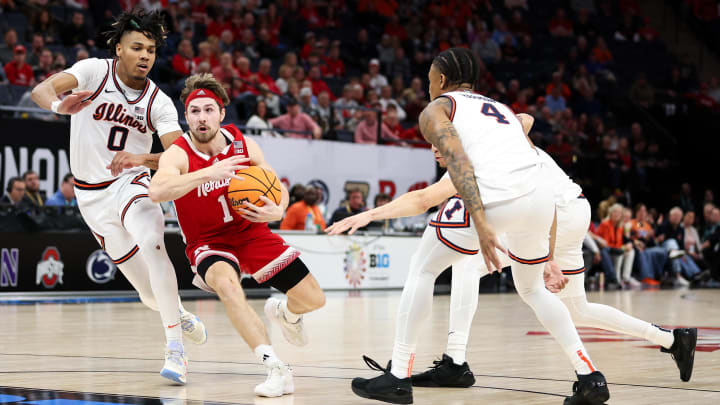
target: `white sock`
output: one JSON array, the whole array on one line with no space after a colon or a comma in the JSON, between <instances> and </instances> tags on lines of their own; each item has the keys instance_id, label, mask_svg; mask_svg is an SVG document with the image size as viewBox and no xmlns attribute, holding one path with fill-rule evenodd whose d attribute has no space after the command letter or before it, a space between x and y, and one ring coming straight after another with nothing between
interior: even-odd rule
<instances>
[{"instance_id":1,"label":"white sock","mask_svg":"<svg viewBox=\"0 0 720 405\"><path fill-rule=\"evenodd\" d=\"M587 302L587 299L583 292L583 295L565 298L563 300L571 315L576 326L581 327L592 327L607 330L645 339L655 344L668 348L672 345L674 338L672 331L662 329L645 321L635 318L611 306L600 304Z\"/></svg>"},{"instance_id":2,"label":"white sock","mask_svg":"<svg viewBox=\"0 0 720 405\"><path fill-rule=\"evenodd\" d=\"M471 325L477 308L478 301L480 272L473 268L467 267L468 259L460 263L454 264L452 270L451 298L450 303L449 326L448 340L446 354L452 358L455 364L460 365L466 362L466 353Z\"/></svg>"},{"instance_id":3,"label":"white sock","mask_svg":"<svg viewBox=\"0 0 720 405\"><path fill-rule=\"evenodd\" d=\"M668 349L673 345L674 341L674 335L672 331L665 329L653 324L650 324L646 331L645 335L645 339L653 343L661 346Z\"/></svg>"},{"instance_id":4,"label":"white sock","mask_svg":"<svg viewBox=\"0 0 720 405\"><path fill-rule=\"evenodd\" d=\"M296 323L302 318L302 314L296 314L291 311L287 308L287 300L282 300L280 306L281 312L282 312L286 320L290 323Z\"/></svg>"},{"instance_id":5,"label":"white sock","mask_svg":"<svg viewBox=\"0 0 720 405\"><path fill-rule=\"evenodd\" d=\"M521 297L533 310L538 320L546 328L559 344L570 360L577 374L582 375L589 374L595 370L590 358L581 341L567 308L557 296L546 289L544 285L543 275L544 263L538 264L524 264L516 262L512 264L512 272L517 291Z\"/></svg>"},{"instance_id":6,"label":"white sock","mask_svg":"<svg viewBox=\"0 0 720 405\"><path fill-rule=\"evenodd\" d=\"M175 271L165 249L164 238L164 219L161 208L146 198L139 198L132 204L126 214L124 222L125 227L139 247L139 251L132 258L125 263L124 267L146 266L144 270L148 272L150 285L160 313L162 321L165 326L165 333L168 341L181 339L180 314L178 310L178 289Z\"/></svg>"},{"instance_id":7,"label":"white sock","mask_svg":"<svg viewBox=\"0 0 720 405\"><path fill-rule=\"evenodd\" d=\"M283 362L278 358L273 349L270 345L261 344L254 349L254 353L260 362L268 368L273 368L277 366L283 365Z\"/></svg>"},{"instance_id":8,"label":"white sock","mask_svg":"<svg viewBox=\"0 0 720 405\"><path fill-rule=\"evenodd\" d=\"M178 297L178 305L179 311L181 316L186 313L188 312L184 307L181 300L179 296Z\"/></svg>"}]
</instances>

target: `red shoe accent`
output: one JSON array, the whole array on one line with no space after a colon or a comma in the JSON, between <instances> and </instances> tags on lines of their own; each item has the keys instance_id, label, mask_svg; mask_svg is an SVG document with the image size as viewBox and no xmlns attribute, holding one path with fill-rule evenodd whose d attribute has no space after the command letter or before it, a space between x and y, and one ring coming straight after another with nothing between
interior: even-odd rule
<instances>
[{"instance_id":1,"label":"red shoe accent","mask_svg":"<svg viewBox=\"0 0 720 405\"><path fill-rule=\"evenodd\" d=\"M646 278L642 280L643 283L652 286L659 286L660 284L660 282L654 279L650 278Z\"/></svg>"}]
</instances>

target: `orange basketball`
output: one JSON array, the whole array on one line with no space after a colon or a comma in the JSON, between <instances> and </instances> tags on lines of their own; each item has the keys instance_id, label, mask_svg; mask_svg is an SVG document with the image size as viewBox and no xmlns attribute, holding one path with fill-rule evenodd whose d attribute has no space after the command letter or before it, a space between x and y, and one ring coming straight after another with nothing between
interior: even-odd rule
<instances>
[{"instance_id":1,"label":"orange basketball","mask_svg":"<svg viewBox=\"0 0 720 405\"><path fill-rule=\"evenodd\" d=\"M274 173L257 166L253 166L237 172L237 175L244 180L231 179L228 189L227 194L232 207L236 211L244 206L243 202L247 201L258 206L263 206L264 202L259 197L263 195L278 204L281 202L281 189L280 182Z\"/></svg>"}]
</instances>

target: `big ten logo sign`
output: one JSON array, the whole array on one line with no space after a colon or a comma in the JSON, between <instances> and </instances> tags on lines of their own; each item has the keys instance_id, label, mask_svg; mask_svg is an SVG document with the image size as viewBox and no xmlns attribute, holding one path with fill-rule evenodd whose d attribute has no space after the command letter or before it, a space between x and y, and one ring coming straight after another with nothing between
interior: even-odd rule
<instances>
[{"instance_id":1,"label":"big ten logo sign","mask_svg":"<svg viewBox=\"0 0 720 405\"><path fill-rule=\"evenodd\" d=\"M379 253L375 254L369 254L369 266L372 268L388 268L390 265L390 255L386 253Z\"/></svg>"},{"instance_id":2,"label":"big ten logo sign","mask_svg":"<svg viewBox=\"0 0 720 405\"><path fill-rule=\"evenodd\" d=\"M391 180L379 180L378 187L379 193L383 193L388 194L391 198L395 198L397 188L395 182ZM409 192L423 189L427 187L428 183L424 181L413 183L408 189L407 192Z\"/></svg>"}]
</instances>

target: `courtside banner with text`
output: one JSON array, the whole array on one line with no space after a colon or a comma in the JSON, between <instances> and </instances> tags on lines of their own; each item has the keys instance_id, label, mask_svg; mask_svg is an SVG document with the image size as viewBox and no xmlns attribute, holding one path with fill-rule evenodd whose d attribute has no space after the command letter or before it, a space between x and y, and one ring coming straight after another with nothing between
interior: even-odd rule
<instances>
[{"instance_id":1,"label":"courtside banner with text","mask_svg":"<svg viewBox=\"0 0 720 405\"><path fill-rule=\"evenodd\" d=\"M322 289L361 289L402 288L409 272L410 260L420 241L420 237L386 236L334 236L281 233L287 244L301 251L301 258L310 270Z\"/></svg>"},{"instance_id":2,"label":"courtside banner with text","mask_svg":"<svg viewBox=\"0 0 720 405\"><path fill-rule=\"evenodd\" d=\"M395 198L409 191L423 188L434 181L436 174L435 164L432 152L428 149L392 146L356 144L340 142L268 137L253 137L261 147L269 164L276 170L278 176L288 188L298 182L304 185L312 184L321 188L329 217L345 198L345 190L349 187L360 187L366 194L368 207L372 207L374 196L379 193L386 193Z\"/></svg>"}]
</instances>

